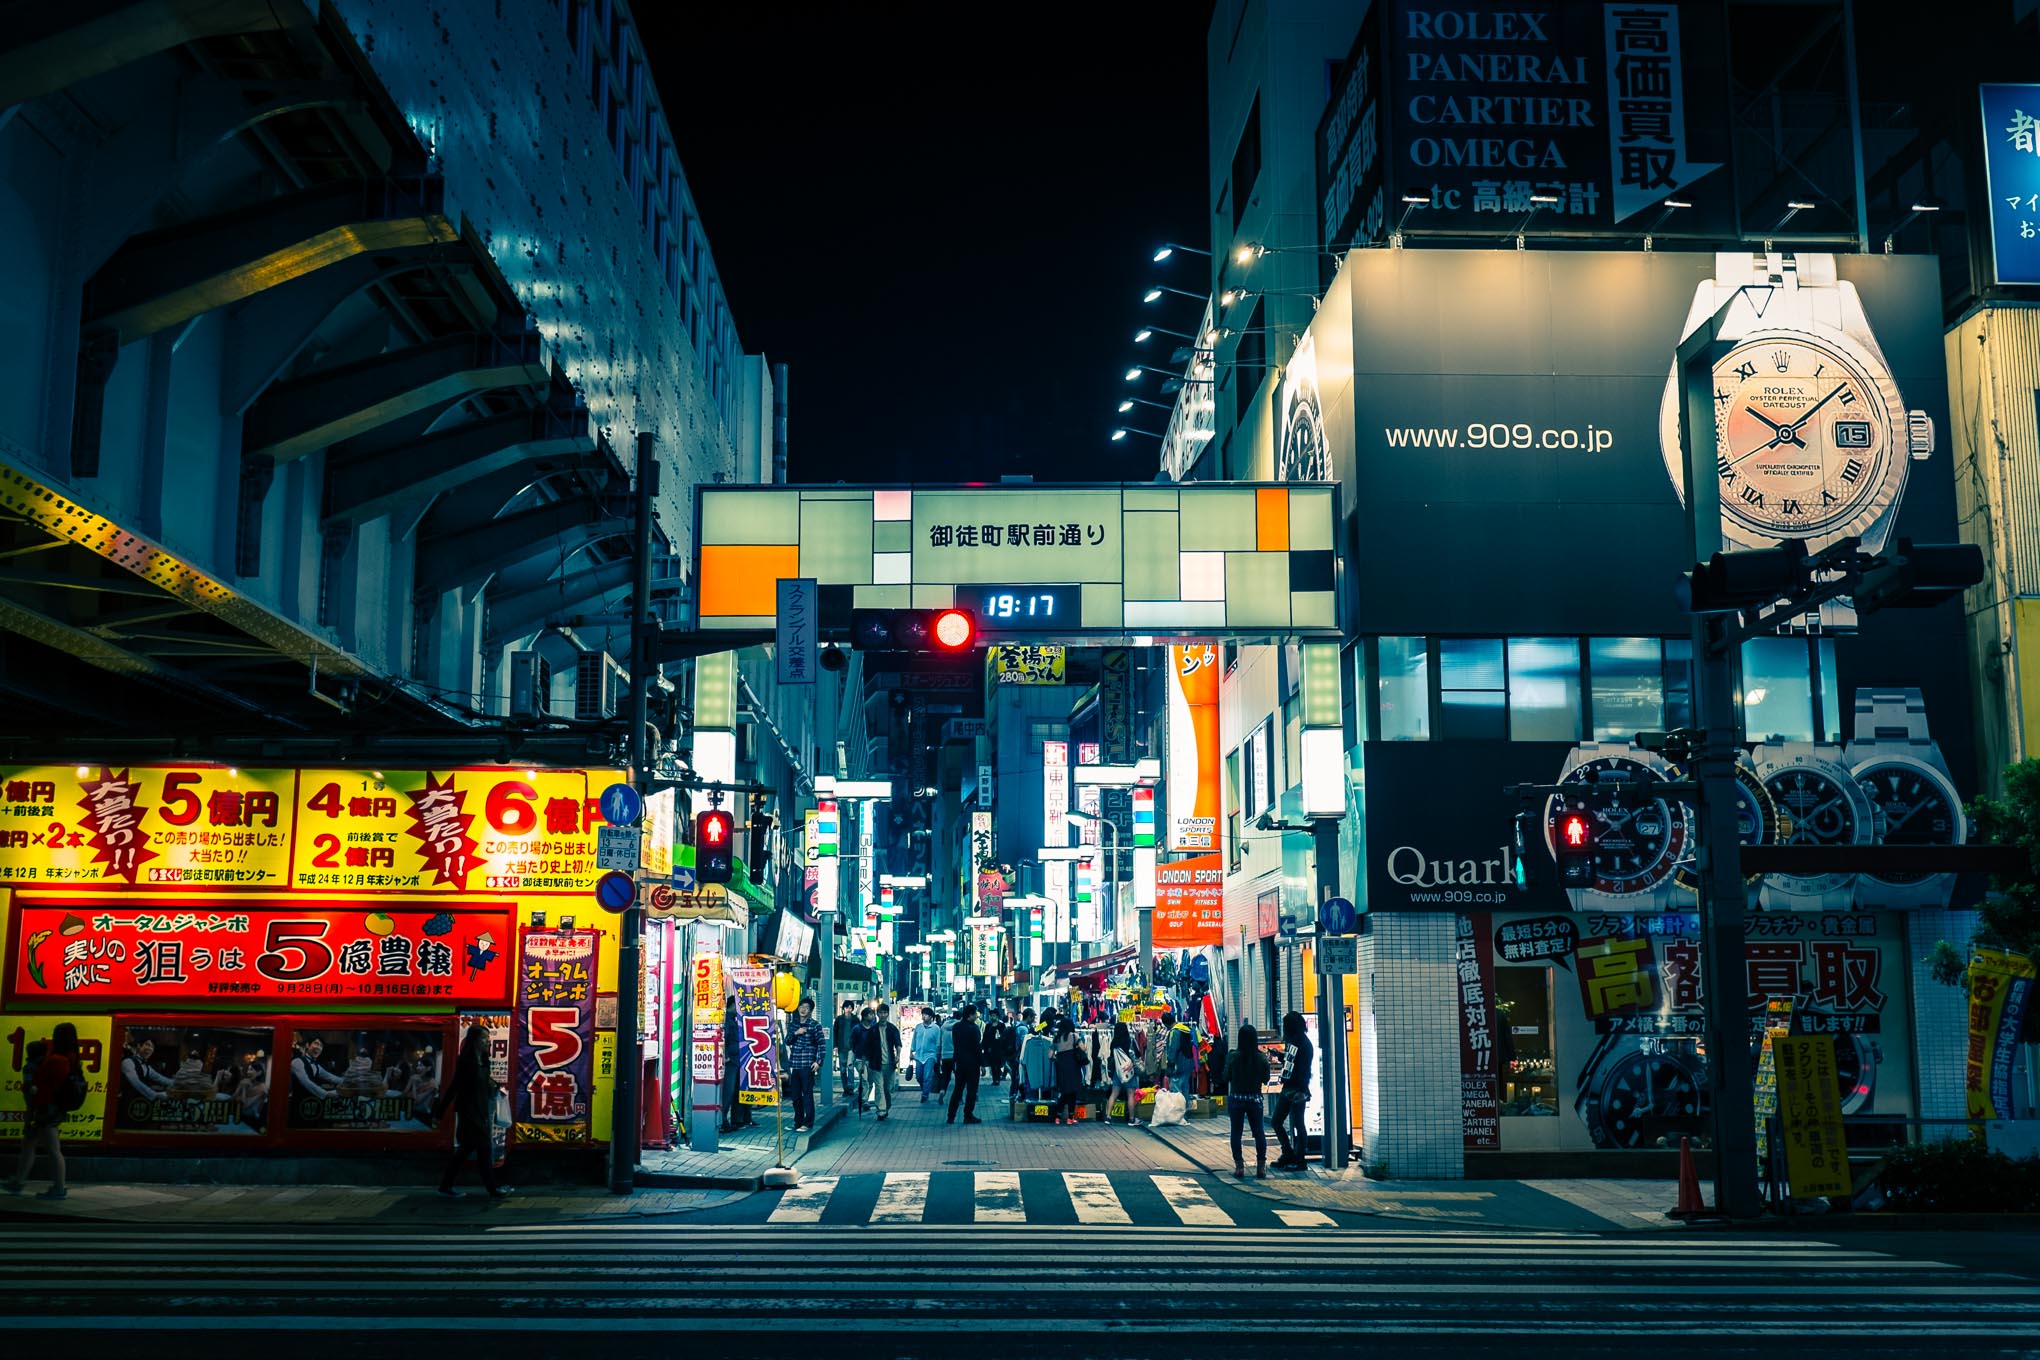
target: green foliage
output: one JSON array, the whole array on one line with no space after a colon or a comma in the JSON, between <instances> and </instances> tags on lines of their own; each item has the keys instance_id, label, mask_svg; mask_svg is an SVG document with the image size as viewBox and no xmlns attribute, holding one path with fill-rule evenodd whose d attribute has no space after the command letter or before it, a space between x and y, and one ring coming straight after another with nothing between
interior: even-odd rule
<instances>
[{"instance_id":1,"label":"green foliage","mask_svg":"<svg viewBox=\"0 0 2040 1360\"><path fill-rule=\"evenodd\" d=\"M1938 1143L1901 1145L1890 1153L1878 1178L1878 1188L1884 1192L1890 1208L1908 1211L1959 1212L2040 1212L2040 1156L2015 1159L1986 1148L1982 1142L1966 1137Z\"/></svg>"},{"instance_id":2,"label":"green foliage","mask_svg":"<svg viewBox=\"0 0 2040 1360\"><path fill-rule=\"evenodd\" d=\"M1994 875L1992 889L1979 908L1979 923L1966 948L1992 947L2040 957L2040 759L2030 759L2007 767L2004 798L1978 797L1969 808L1973 842L2018 845L2026 851L2027 864L2020 873ZM1929 959L1930 974L1938 981L1967 989L1967 950L1945 941L1938 943ZM2029 1007L2022 1038L2027 1042L2040 1042L2040 1006Z\"/></svg>"}]
</instances>

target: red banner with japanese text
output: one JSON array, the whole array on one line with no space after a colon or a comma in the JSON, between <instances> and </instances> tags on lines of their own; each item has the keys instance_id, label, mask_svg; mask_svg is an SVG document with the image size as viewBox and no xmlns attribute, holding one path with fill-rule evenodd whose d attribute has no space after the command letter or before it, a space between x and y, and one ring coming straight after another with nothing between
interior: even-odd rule
<instances>
[{"instance_id":1,"label":"red banner with japanese text","mask_svg":"<svg viewBox=\"0 0 2040 1360\"><path fill-rule=\"evenodd\" d=\"M592 928L559 930L521 926L513 1026L517 1044L516 1087L513 1098L515 1136L522 1142L585 1143L592 1140L593 1055L595 1044L595 994L601 933Z\"/></svg>"},{"instance_id":2,"label":"red banner with japanese text","mask_svg":"<svg viewBox=\"0 0 2040 1360\"><path fill-rule=\"evenodd\" d=\"M1470 1150L1487 1150L1500 1148L1501 1047L1498 1037L1508 1018L1500 1014L1496 1005L1494 956L1489 941L1487 916L1458 915L1455 919L1455 974L1460 1023L1463 1148Z\"/></svg>"},{"instance_id":3,"label":"red banner with japanese text","mask_svg":"<svg viewBox=\"0 0 2040 1360\"><path fill-rule=\"evenodd\" d=\"M509 995L509 968L504 956L514 907L507 902L293 900L228 897L142 900L113 896L59 896L17 891L11 903L4 993L9 1004L160 1005L195 1002L429 1003L433 1005L501 1005Z\"/></svg>"}]
</instances>

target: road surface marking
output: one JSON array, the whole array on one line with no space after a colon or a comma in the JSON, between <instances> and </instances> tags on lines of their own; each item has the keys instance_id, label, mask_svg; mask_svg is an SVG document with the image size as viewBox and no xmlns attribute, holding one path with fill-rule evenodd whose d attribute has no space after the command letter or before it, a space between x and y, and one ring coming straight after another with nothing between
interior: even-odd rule
<instances>
[{"instance_id":1,"label":"road surface marking","mask_svg":"<svg viewBox=\"0 0 2040 1360\"><path fill-rule=\"evenodd\" d=\"M1231 1226L1235 1223L1190 1176L1157 1174L1150 1177L1170 1207L1185 1224Z\"/></svg>"},{"instance_id":2,"label":"road surface marking","mask_svg":"<svg viewBox=\"0 0 2040 1360\"><path fill-rule=\"evenodd\" d=\"M1278 1209L1274 1211L1279 1219L1288 1227L1309 1227L1336 1226L1336 1221L1328 1215L1318 1210L1304 1209Z\"/></svg>"},{"instance_id":3,"label":"road surface marking","mask_svg":"<svg viewBox=\"0 0 2040 1360\"><path fill-rule=\"evenodd\" d=\"M974 1176L974 1220L979 1223L994 1222L1026 1222L1021 1195L1019 1172L976 1172Z\"/></svg>"},{"instance_id":4,"label":"road surface marking","mask_svg":"<svg viewBox=\"0 0 2040 1360\"><path fill-rule=\"evenodd\" d=\"M1130 1224L1131 1220L1114 1191L1106 1174L1065 1172L1063 1179L1079 1222L1086 1224Z\"/></svg>"},{"instance_id":5,"label":"road surface marking","mask_svg":"<svg viewBox=\"0 0 2040 1360\"><path fill-rule=\"evenodd\" d=\"M806 1180L801 1184L783 1193L779 1204L768 1218L769 1223L818 1223L837 1185L837 1179L833 1177L818 1177Z\"/></svg>"},{"instance_id":6,"label":"road surface marking","mask_svg":"<svg viewBox=\"0 0 2040 1360\"><path fill-rule=\"evenodd\" d=\"M870 1223L919 1223L924 1216L930 1181L930 1173L922 1172L886 1173L882 1189L869 1219Z\"/></svg>"}]
</instances>

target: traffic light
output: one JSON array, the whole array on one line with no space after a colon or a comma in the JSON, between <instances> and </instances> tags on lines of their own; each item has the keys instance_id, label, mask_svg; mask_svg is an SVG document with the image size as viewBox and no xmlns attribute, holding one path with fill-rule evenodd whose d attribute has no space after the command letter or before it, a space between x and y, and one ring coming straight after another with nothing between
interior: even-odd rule
<instances>
[{"instance_id":1,"label":"traffic light","mask_svg":"<svg viewBox=\"0 0 2040 1360\"><path fill-rule=\"evenodd\" d=\"M1560 813L1554 828L1554 857L1558 867L1560 885L1569 889L1590 887L1594 881L1594 855L1595 821L1592 813L1579 809L1566 809Z\"/></svg>"},{"instance_id":2,"label":"traffic light","mask_svg":"<svg viewBox=\"0 0 2040 1360\"><path fill-rule=\"evenodd\" d=\"M720 809L713 809L696 814L696 877L698 883L728 884L733 875L733 851L734 819L730 812Z\"/></svg>"},{"instance_id":3,"label":"traffic light","mask_svg":"<svg viewBox=\"0 0 2040 1360\"><path fill-rule=\"evenodd\" d=\"M956 653L973 648L977 638L976 618L969 610L951 609L859 609L852 612L851 634L853 646L860 650Z\"/></svg>"},{"instance_id":4,"label":"traffic light","mask_svg":"<svg viewBox=\"0 0 2040 1360\"><path fill-rule=\"evenodd\" d=\"M1768 605L1805 587L1808 581L1807 550L1803 541L1794 539L1770 549L1717 553L1687 575L1678 590L1682 606L1691 613L1728 613Z\"/></svg>"},{"instance_id":5,"label":"traffic light","mask_svg":"<svg viewBox=\"0 0 2040 1360\"><path fill-rule=\"evenodd\" d=\"M1512 875L1513 881L1518 888L1527 888L1537 883L1537 874L1528 854L1531 838L1530 832L1532 813L1526 806L1516 814L1513 826L1513 854Z\"/></svg>"},{"instance_id":6,"label":"traffic light","mask_svg":"<svg viewBox=\"0 0 2040 1360\"><path fill-rule=\"evenodd\" d=\"M1859 614L1885 608L1930 608L1983 581L1985 570L1981 547L1968 543L1915 545L1911 540L1901 538L1885 556L1884 564L1866 570L1853 598Z\"/></svg>"}]
</instances>

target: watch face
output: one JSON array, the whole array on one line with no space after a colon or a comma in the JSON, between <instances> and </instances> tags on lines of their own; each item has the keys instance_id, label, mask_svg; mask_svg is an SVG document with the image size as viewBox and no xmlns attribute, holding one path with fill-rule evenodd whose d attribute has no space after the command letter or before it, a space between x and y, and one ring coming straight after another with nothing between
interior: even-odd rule
<instances>
[{"instance_id":1,"label":"watch face","mask_svg":"<svg viewBox=\"0 0 2040 1360\"><path fill-rule=\"evenodd\" d=\"M1699 1074L1677 1051L1636 1051L1615 1057L1596 1093L1595 1143L1604 1147L1649 1147L1678 1136L1698 1132L1704 1103Z\"/></svg>"},{"instance_id":2,"label":"watch face","mask_svg":"<svg viewBox=\"0 0 2040 1360\"><path fill-rule=\"evenodd\" d=\"M1781 812L1776 802L1750 767L1739 762L1735 766L1737 835L1741 845L1770 845L1782 843L1791 834L1791 819ZM1699 885L1689 861L1681 865L1676 878L1681 887L1692 889ZM1690 777L1690 770L1675 766L1670 773L1673 779L1682 781ZM1690 822L1692 815L1690 808L1685 811Z\"/></svg>"},{"instance_id":3,"label":"watch face","mask_svg":"<svg viewBox=\"0 0 2040 1360\"><path fill-rule=\"evenodd\" d=\"M1791 825L1783 843L1797 845L1853 845L1867 843L1873 839L1874 827L1868 823L1859 791L1853 791L1840 776L1814 766L1792 766L1773 772L1762 783Z\"/></svg>"},{"instance_id":4,"label":"watch face","mask_svg":"<svg viewBox=\"0 0 2040 1360\"><path fill-rule=\"evenodd\" d=\"M1880 492L1892 447L1892 432L1878 383L1840 350L1808 332L1773 331L1746 339L1719 361L1714 370L1718 491L1724 515L1756 534L1779 539L1811 537L1850 519Z\"/></svg>"},{"instance_id":5,"label":"watch face","mask_svg":"<svg viewBox=\"0 0 2040 1360\"><path fill-rule=\"evenodd\" d=\"M1859 785L1878 809L1883 828L1880 845L1955 845L1962 839L1963 818L1957 800L1945 783L1927 770L1910 762L1869 762L1854 772ZM1934 875L1921 872L1899 872L1874 875L1879 881L1896 884L1918 883Z\"/></svg>"},{"instance_id":6,"label":"watch face","mask_svg":"<svg viewBox=\"0 0 2040 1360\"><path fill-rule=\"evenodd\" d=\"M1593 890L1614 896L1645 892L1669 876L1688 852L1688 812L1678 801L1651 795L1650 786L1662 781L1655 769L1638 761L1621 757L1606 757L1582 763L1561 781L1568 791L1547 800L1546 844L1556 846L1560 819L1569 811L1584 811L1595 817Z\"/></svg>"}]
</instances>

